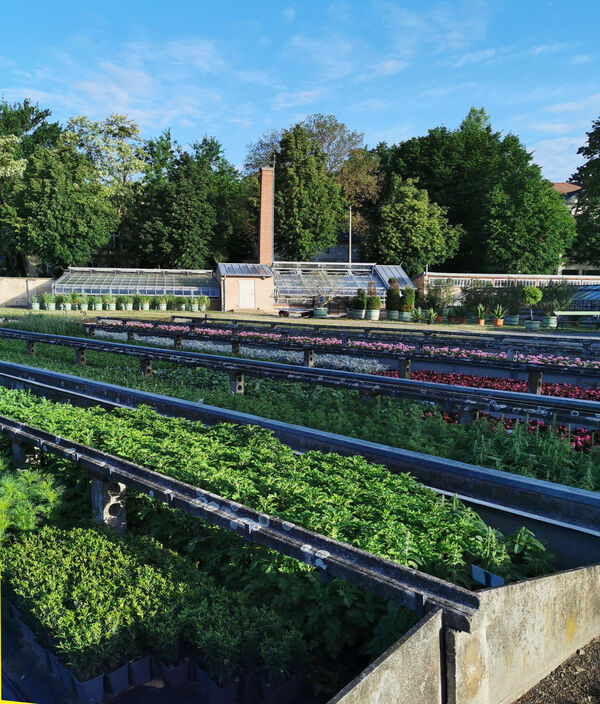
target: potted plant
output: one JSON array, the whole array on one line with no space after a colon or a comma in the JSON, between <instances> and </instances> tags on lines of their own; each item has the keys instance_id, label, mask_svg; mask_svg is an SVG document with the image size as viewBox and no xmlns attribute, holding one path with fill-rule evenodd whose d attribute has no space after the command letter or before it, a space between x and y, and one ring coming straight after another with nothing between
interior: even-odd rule
<instances>
[{"instance_id":1,"label":"potted plant","mask_svg":"<svg viewBox=\"0 0 600 704\"><path fill-rule=\"evenodd\" d=\"M79 309L82 311L87 311L88 309L88 298L87 294L83 294L80 296L79 303Z\"/></svg>"},{"instance_id":2,"label":"potted plant","mask_svg":"<svg viewBox=\"0 0 600 704\"><path fill-rule=\"evenodd\" d=\"M125 310L126 298L127 297L123 295L119 295L116 299L117 308L120 310Z\"/></svg>"},{"instance_id":3,"label":"potted plant","mask_svg":"<svg viewBox=\"0 0 600 704\"><path fill-rule=\"evenodd\" d=\"M366 319L371 320L379 320L380 314L381 302L381 298L378 296L372 296L367 298L367 302Z\"/></svg>"},{"instance_id":4,"label":"potted plant","mask_svg":"<svg viewBox=\"0 0 600 704\"><path fill-rule=\"evenodd\" d=\"M65 298L65 296L61 294L57 294L54 298L54 302L57 310L62 310Z\"/></svg>"},{"instance_id":5,"label":"potted plant","mask_svg":"<svg viewBox=\"0 0 600 704\"><path fill-rule=\"evenodd\" d=\"M199 308L199 305L197 297L190 297L188 300L188 306L190 311L194 312L198 312Z\"/></svg>"},{"instance_id":6,"label":"potted plant","mask_svg":"<svg viewBox=\"0 0 600 704\"><path fill-rule=\"evenodd\" d=\"M543 293L539 288L532 286L524 286L521 290L522 303L530 309L530 320L525 320L525 326L526 330L533 331L539 330L541 322L533 320L533 307L541 301Z\"/></svg>"},{"instance_id":7,"label":"potted plant","mask_svg":"<svg viewBox=\"0 0 600 704\"><path fill-rule=\"evenodd\" d=\"M503 326L505 316L507 312L505 308L504 308L499 304L492 310L493 319L493 323L495 327Z\"/></svg>"},{"instance_id":8,"label":"potted plant","mask_svg":"<svg viewBox=\"0 0 600 704\"><path fill-rule=\"evenodd\" d=\"M396 278L390 278L389 281L390 286L389 286L386 297L386 318L390 320L399 320L400 298L400 291L398 281Z\"/></svg>"},{"instance_id":9,"label":"potted plant","mask_svg":"<svg viewBox=\"0 0 600 704\"><path fill-rule=\"evenodd\" d=\"M522 285L510 285L512 286L503 287L497 290L497 302L507 309L504 321L504 326L515 326L519 325L519 316L522 305L521 293Z\"/></svg>"},{"instance_id":10,"label":"potted plant","mask_svg":"<svg viewBox=\"0 0 600 704\"><path fill-rule=\"evenodd\" d=\"M31 296L30 303L31 310L39 311L40 309L40 303L37 296Z\"/></svg>"},{"instance_id":11,"label":"potted plant","mask_svg":"<svg viewBox=\"0 0 600 704\"><path fill-rule=\"evenodd\" d=\"M459 305L454 307L454 310L456 318L460 324L466 324L467 320L466 317L467 311L464 305Z\"/></svg>"},{"instance_id":12,"label":"potted plant","mask_svg":"<svg viewBox=\"0 0 600 704\"><path fill-rule=\"evenodd\" d=\"M564 283L556 283L550 282L544 289L541 304L540 306L545 314L541 321L541 327L556 329L558 320L556 315L556 311L565 311L572 302L573 294L573 289L571 285Z\"/></svg>"},{"instance_id":13,"label":"potted plant","mask_svg":"<svg viewBox=\"0 0 600 704\"><path fill-rule=\"evenodd\" d=\"M399 320L403 322L410 322L412 318L412 313L414 309L415 295L415 289L411 287L407 287L403 289L401 304L401 309L399 313Z\"/></svg>"},{"instance_id":14,"label":"potted plant","mask_svg":"<svg viewBox=\"0 0 600 704\"><path fill-rule=\"evenodd\" d=\"M308 294L313 300L313 316L316 318L323 318L327 317L328 311L327 305L334 299L337 294L339 284L335 277L329 276L324 270L318 270L306 279L306 286Z\"/></svg>"},{"instance_id":15,"label":"potted plant","mask_svg":"<svg viewBox=\"0 0 600 704\"><path fill-rule=\"evenodd\" d=\"M175 300L176 307L178 311L185 311L186 309L186 304L187 300L186 298L182 296L178 296Z\"/></svg>"},{"instance_id":16,"label":"potted plant","mask_svg":"<svg viewBox=\"0 0 600 704\"><path fill-rule=\"evenodd\" d=\"M167 310L167 300L166 296L160 296L156 298L156 306L158 310L165 311Z\"/></svg>"},{"instance_id":17,"label":"potted plant","mask_svg":"<svg viewBox=\"0 0 600 704\"><path fill-rule=\"evenodd\" d=\"M365 319L367 300L366 293L364 289L359 288L356 295L352 298L352 319Z\"/></svg>"},{"instance_id":18,"label":"potted plant","mask_svg":"<svg viewBox=\"0 0 600 704\"><path fill-rule=\"evenodd\" d=\"M141 295L140 298L141 310L146 311L150 310L150 297L147 295Z\"/></svg>"},{"instance_id":19,"label":"potted plant","mask_svg":"<svg viewBox=\"0 0 600 704\"><path fill-rule=\"evenodd\" d=\"M444 311L440 311L442 310L436 312L435 317L433 322L442 323L444 318ZM431 309L429 310L434 310L435 312L435 309Z\"/></svg>"},{"instance_id":20,"label":"potted plant","mask_svg":"<svg viewBox=\"0 0 600 704\"><path fill-rule=\"evenodd\" d=\"M110 294L106 294L102 296L102 303L105 307L106 310L112 311L116 310L116 299L114 295Z\"/></svg>"},{"instance_id":21,"label":"potted plant","mask_svg":"<svg viewBox=\"0 0 600 704\"><path fill-rule=\"evenodd\" d=\"M443 319L441 315L438 315L438 312L433 308L429 308L425 314L427 324L431 324L437 320L439 323Z\"/></svg>"},{"instance_id":22,"label":"potted plant","mask_svg":"<svg viewBox=\"0 0 600 704\"><path fill-rule=\"evenodd\" d=\"M476 320L478 325L483 326L485 325L486 307L480 302L475 309Z\"/></svg>"},{"instance_id":23,"label":"potted plant","mask_svg":"<svg viewBox=\"0 0 600 704\"><path fill-rule=\"evenodd\" d=\"M133 309L133 301L131 296L124 296L125 302L124 301L125 310L130 311L134 310Z\"/></svg>"},{"instance_id":24,"label":"potted plant","mask_svg":"<svg viewBox=\"0 0 600 704\"><path fill-rule=\"evenodd\" d=\"M304 678L303 672L297 667L305 658L305 646L298 632L294 631L289 631L284 633L268 634L259 645L260 653L264 663L264 677L259 679L263 701L267 704L296 704L301 697Z\"/></svg>"},{"instance_id":25,"label":"potted plant","mask_svg":"<svg viewBox=\"0 0 600 704\"><path fill-rule=\"evenodd\" d=\"M134 304L135 309L140 310L141 310L141 300L142 298L140 294L135 294L132 298L133 306Z\"/></svg>"},{"instance_id":26,"label":"potted plant","mask_svg":"<svg viewBox=\"0 0 600 704\"><path fill-rule=\"evenodd\" d=\"M198 298L199 311L204 312L209 308L210 304L210 300L208 296L204 295L199 295Z\"/></svg>"},{"instance_id":27,"label":"potted plant","mask_svg":"<svg viewBox=\"0 0 600 704\"><path fill-rule=\"evenodd\" d=\"M456 307L451 307L447 309L447 319L449 324L455 323L457 315L456 312Z\"/></svg>"},{"instance_id":28,"label":"potted plant","mask_svg":"<svg viewBox=\"0 0 600 704\"><path fill-rule=\"evenodd\" d=\"M420 306L416 308L411 311L411 318L412 322L416 322L416 323L424 321L423 320L423 312Z\"/></svg>"},{"instance_id":29,"label":"potted plant","mask_svg":"<svg viewBox=\"0 0 600 704\"><path fill-rule=\"evenodd\" d=\"M50 293L46 292L40 296L40 300L45 310L55 310L55 296Z\"/></svg>"},{"instance_id":30,"label":"potted plant","mask_svg":"<svg viewBox=\"0 0 600 704\"><path fill-rule=\"evenodd\" d=\"M88 306L93 310L97 311L101 311L102 309L102 302L97 296L91 295L89 296L88 297Z\"/></svg>"},{"instance_id":31,"label":"potted plant","mask_svg":"<svg viewBox=\"0 0 600 704\"><path fill-rule=\"evenodd\" d=\"M195 640L201 654L200 664L195 664L195 679L207 704L235 704L240 686L240 681L237 675L240 667L240 634L226 630L217 633L212 629L204 629L202 632L198 631Z\"/></svg>"}]
</instances>

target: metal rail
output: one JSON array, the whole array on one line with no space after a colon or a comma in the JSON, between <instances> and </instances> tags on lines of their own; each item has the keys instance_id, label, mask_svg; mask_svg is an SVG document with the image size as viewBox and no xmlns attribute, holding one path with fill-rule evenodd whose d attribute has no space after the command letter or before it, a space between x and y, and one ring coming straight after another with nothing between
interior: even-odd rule
<instances>
[{"instance_id":1,"label":"metal rail","mask_svg":"<svg viewBox=\"0 0 600 704\"><path fill-rule=\"evenodd\" d=\"M578 549L584 550L577 564L567 559L565 566L578 564L594 556L600 562L600 545L584 544L584 535L600 538L600 494L527 477L393 447L231 410L69 375L14 363L0 362L0 385L20 390L27 389L42 397L83 407L101 406L110 410L117 407L132 408L145 404L163 415L197 421L210 425L223 422L245 425L257 425L271 431L284 443L298 451L318 450L346 455L361 455L371 461L386 466L391 472L410 472L420 481L437 491L453 496L473 505L477 511L492 509L497 517L502 515L504 524L510 515L517 521L510 526L510 531L534 519L536 534L541 526L568 526L569 530L581 531L576 544L570 546L567 558L573 558Z\"/></svg>"},{"instance_id":2,"label":"metal rail","mask_svg":"<svg viewBox=\"0 0 600 704\"><path fill-rule=\"evenodd\" d=\"M386 597L396 599L421 614L432 606L442 607L448 624L460 630L469 631L480 604L477 594L448 582L311 531L278 517L262 513L216 494L82 444L49 433L0 415L0 432L16 443L34 446L44 452L68 459L85 468L95 477L109 482L118 482L164 502L171 508L177 508L259 544L314 566L327 577L338 577Z\"/></svg>"},{"instance_id":3,"label":"metal rail","mask_svg":"<svg viewBox=\"0 0 600 704\"><path fill-rule=\"evenodd\" d=\"M170 317L173 322L188 321L208 327L218 327L263 332L270 330L292 334L318 334L327 333L347 336L351 338L388 341L393 340L429 344L445 345L450 344L459 345L463 342L469 344L477 344L480 348L505 350L523 347L527 352L534 348L538 351L546 349L549 353L560 353L563 347L565 352L582 351L600 358L600 335L579 332L575 333L514 332L503 329L495 333L478 332L461 330L444 330L421 328L411 329L389 326L363 327L359 324L345 326L302 323L259 321L248 319L223 319L175 314ZM97 316L96 320L111 320L107 317Z\"/></svg>"},{"instance_id":4,"label":"metal rail","mask_svg":"<svg viewBox=\"0 0 600 704\"><path fill-rule=\"evenodd\" d=\"M194 367L202 367L226 373L230 376L232 392L242 393L244 389L244 375L263 377L355 390L367 396L385 395L438 404L443 410L458 412L461 422L469 422L481 411L497 417L503 416L523 419L530 418L593 429L600 429L600 403L593 401L546 396L535 394L458 386L344 371L301 366L184 351L173 351L137 345L0 328L0 338L26 340L30 349L36 342L74 348L78 363L85 364L85 350L91 350L137 357L145 374L151 373L153 360Z\"/></svg>"},{"instance_id":5,"label":"metal rail","mask_svg":"<svg viewBox=\"0 0 600 704\"><path fill-rule=\"evenodd\" d=\"M176 341L175 346L179 348L182 340L208 340L232 345L232 351L239 355L241 346L302 352L392 361L394 368L398 368L398 359L410 360L413 369L428 369L436 371L457 371L452 367L460 367L461 373L516 379L527 379L530 371L542 372L547 381L575 384L586 383L591 386L600 384L600 368L584 367L569 367L565 365L549 364L516 361L517 351L514 347L510 348L511 359L501 359L491 360L472 358L464 358L447 356L445 362L443 355L436 356L422 353L423 343L414 340L415 352L397 352L382 350L361 349L347 344L357 339L349 336L342 338L342 346L322 345L310 342L302 343L290 341L288 337L278 341L268 340L255 340L251 338L236 336L238 332L235 328L231 328L232 337L215 338L209 334L181 332L177 333L161 330L156 327L152 329L132 329L107 322L102 324L92 323L83 323L93 336L99 330L143 337L162 337ZM373 339L369 342L399 343L398 339ZM571 355L577 350L570 350Z\"/></svg>"}]
</instances>

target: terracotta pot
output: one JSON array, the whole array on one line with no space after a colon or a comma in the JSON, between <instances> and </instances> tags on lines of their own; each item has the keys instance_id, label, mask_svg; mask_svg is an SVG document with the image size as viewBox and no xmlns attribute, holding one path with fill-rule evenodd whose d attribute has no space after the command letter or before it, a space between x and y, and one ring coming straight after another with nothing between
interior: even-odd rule
<instances>
[{"instance_id":1,"label":"terracotta pot","mask_svg":"<svg viewBox=\"0 0 600 704\"><path fill-rule=\"evenodd\" d=\"M495 318L493 322L494 326L497 327L502 327L504 323L504 319L499 319Z\"/></svg>"},{"instance_id":2,"label":"terracotta pot","mask_svg":"<svg viewBox=\"0 0 600 704\"><path fill-rule=\"evenodd\" d=\"M443 316L439 315L436 318L436 322L438 323L442 323L443 321Z\"/></svg>"},{"instance_id":3,"label":"terracotta pot","mask_svg":"<svg viewBox=\"0 0 600 704\"><path fill-rule=\"evenodd\" d=\"M485 319L478 319L477 322L478 325L483 326L485 325Z\"/></svg>"},{"instance_id":4,"label":"terracotta pot","mask_svg":"<svg viewBox=\"0 0 600 704\"><path fill-rule=\"evenodd\" d=\"M449 317L448 320L449 323L455 323L456 319L456 317L452 316L454 317Z\"/></svg>"}]
</instances>

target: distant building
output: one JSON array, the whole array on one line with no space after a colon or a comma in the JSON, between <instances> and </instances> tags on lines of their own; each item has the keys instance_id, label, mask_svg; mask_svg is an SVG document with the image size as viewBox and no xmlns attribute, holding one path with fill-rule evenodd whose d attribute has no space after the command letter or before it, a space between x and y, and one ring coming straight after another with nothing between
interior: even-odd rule
<instances>
[{"instance_id":1,"label":"distant building","mask_svg":"<svg viewBox=\"0 0 600 704\"><path fill-rule=\"evenodd\" d=\"M577 213L578 203L578 196L582 187L572 183L564 182L556 182L552 184L553 189L563 197L566 206L574 217ZM587 262L567 262L558 268L558 274L566 276L600 276L600 268Z\"/></svg>"},{"instance_id":2,"label":"distant building","mask_svg":"<svg viewBox=\"0 0 600 704\"><path fill-rule=\"evenodd\" d=\"M572 183L564 182L554 182L551 187L563 197L566 205L573 215L575 213L577 206L578 191L580 191L582 187Z\"/></svg>"}]
</instances>

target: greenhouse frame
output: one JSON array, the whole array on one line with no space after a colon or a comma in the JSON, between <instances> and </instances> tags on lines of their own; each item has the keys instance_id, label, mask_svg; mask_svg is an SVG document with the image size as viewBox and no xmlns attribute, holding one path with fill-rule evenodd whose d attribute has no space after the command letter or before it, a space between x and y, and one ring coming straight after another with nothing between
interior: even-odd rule
<instances>
[{"instance_id":1,"label":"greenhouse frame","mask_svg":"<svg viewBox=\"0 0 600 704\"><path fill-rule=\"evenodd\" d=\"M220 293L218 283L212 270L127 269L111 268L90 268L71 267L53 284L53 294L84 293L94 295L133 295L137 294L152 296L170 295L181 296L195 296L204 295L210 298L219 298Z\"/></svg>"}]
</instances>

